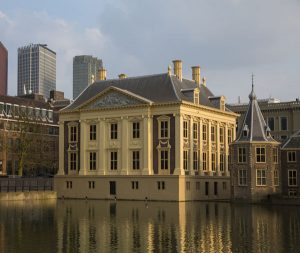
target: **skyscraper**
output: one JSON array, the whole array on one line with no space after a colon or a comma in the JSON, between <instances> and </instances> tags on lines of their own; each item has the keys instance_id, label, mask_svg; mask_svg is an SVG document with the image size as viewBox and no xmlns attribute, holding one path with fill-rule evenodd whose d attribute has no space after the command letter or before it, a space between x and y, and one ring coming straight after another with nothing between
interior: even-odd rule
<instances>
[{"instance_id":1,"label":"skyscraper","mask_svg":"<svg viewBox=\"0 0 300 253\"><path fill-rule=\"evenodd\" d=\"M30 45L18 48L18 95L22 95L30 93L37 93L49 98L50 90L56 90L56 53L48 48L46 44L30 44Z\"/></svg>"},{"instance_id":2,"label":"skyscraper","mask_svg":"<svg viewBox=\"0 0 300 253\"><path fill-rule=\"evenodd\" d=\"M98 70L103 67L102 66L102 60L95 57L93 57L89 55L83 55L79 56L75 56L73 59L73 98L75 99L87 86L91 84L94 79L94 81L98 80Z\"/></svg>"},{"instance_id":3,"label":"skyscraper","mask_svg":"<svg viewBox=\"0 0 300 253\"><path fill-rule=\"evenodd\" d=\"M0 43L0 95L7 95L7 86L8 68L8 54L7 50L1 42Z\"/></svg>"}]
</instances>

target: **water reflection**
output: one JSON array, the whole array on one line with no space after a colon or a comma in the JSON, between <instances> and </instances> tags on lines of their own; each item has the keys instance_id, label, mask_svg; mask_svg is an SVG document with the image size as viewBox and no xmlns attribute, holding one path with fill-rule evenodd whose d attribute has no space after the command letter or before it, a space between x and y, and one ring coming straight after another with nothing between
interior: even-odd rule
<instances>
[{"instance_id":1,"label":"water reflection","mask_svg":"<svg viewBox=\"0 0 300 253\"><path fill-rule=\"evenodd\" d=\"M117 201L90 201L69 200L64 201L16 202L0 203L0 252L100 252L273 252L300 252L300 214L297 207L273 207L267 206L233 205L226 203L199 202L191 203L135 202Z\"/></svg>"}]
</instances>

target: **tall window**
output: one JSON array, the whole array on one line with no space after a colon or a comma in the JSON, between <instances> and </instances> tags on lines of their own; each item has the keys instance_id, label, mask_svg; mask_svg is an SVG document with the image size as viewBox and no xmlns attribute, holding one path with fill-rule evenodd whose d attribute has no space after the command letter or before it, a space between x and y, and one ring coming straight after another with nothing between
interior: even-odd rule
<instances>
[{"instance_id":1,"label":"tall window","mask_svg":"<svg viewBox=\"0 0 300 253\"><path fill-rule=\"evenodd\" d=\"M290 162L296 162L296 151L288 151L287 154L287 161Z\"/></svg>"},{"instance_id":2,"label":"tall window","mask_svg":"<svg viewBox=\"0 0 300 253\"><path fill-rule=\"evenodd\" d=\"M139 170L140 168L140 151L132 151L132 166L133 170Z\"/></svg>"},{"instance_id":3,"label":"tall window","mask_svg":"<svg viewBox=\"0 0 300 253\"><path fill-rule=\"evenodd\" d=\"M195 104L199 104L199 92L195 91L194 92L194 102Z\"/></svg>"},{"instance_id":4,"label":"tall window","mask_svg":"<svg viewBox=\"0 0 300 253\"><path fill-rule=\"evenodd\" d=\"M269 117L268 120L268 126L272 132L273 130L274 132L275 126L275 122L274 117Z\"/></svg>"},{"instance_id":5,"label":"tall window","mask_svg":"<svg viewBox=\"0 0 300 253\"><path fill-rule=\"evenodd\" d=\"M198 153L199 152L195 151L193 153L193 168L196 172L198 170L199 164Z\"/></svg>"},{"instance_id":6,"label":"tall window","mask_svg":"<svg viewBox=\"0 0 300 253\"><path fill-rule=\"evenodd\" d=\"M203 141L206 141L207 139L207 126L208 125L204 124L202 126L202 137Z\"/></svg>"},{"instance_id":7,"label":"tall window","mask_svg":"<svg viewBox=\"0 0 300 253\"><path fill-rule=\"evenodd\" d=\"M76 142L77 140L77 126L71 126L70 129L70 142Z\"/></svg>"},{"instance_id":8,"label":"tall window","mask_svg":"<svg viewBox=\"0 0 300 253\"><path fill-rule=\"evenodd\" d=\"M110 128L110 133L111 139L117 139L118 137L118 124L116 123L111 123Z\"/></svg>"},{"instance_id":9,"label":"tall window","mask_svg":"<svg viewBox=\"0 0 300 253\"><path fill-rule=\"evenodd\" d=\"M288 130L288 124L287 117L280 117L280 130L284 131L287 130Z\"/></svg>"},{"instance_id":10,"label":"tall window","mask_svg":"<svg viewBox=\"0 0 300 253\"><path fill-rule=\"evenodd\" d=\"M220 171L222 171L223 173L225 166L225 155L221 153L220 156Z\"/></svg>"},{"instance_id":11,"label":"tall window","mask_svg":"<svg viewBox=\"0 0 300 253\"><path fill-rule=\"evenodd\" d=\"M219 129L220 133L220 143L224 143L224 128L222 127Z\"/></svg>"},{"instance_id":12,"label":"tall window","mask_svg":"<svg viewBox=\"0 0 300 253\"><path fill-rule=\"evenodd\" d=\"M231 143L233 138L232 135L232 129L228 129L228 144L230 144Z\"/></svg>"},{"instance_id":13,"label":"tall window","mask_svg":"<svg viewBox=\"0 0 300 253\"><path fill-rule=\"evenodd\" d=\"M207 169L207 154L208 153L204 152L202 154L202 160L203 168L202 166L203 171L206 171Z\"/></svg>"},{"instance_id":14,"label":"tall window","mask_svg":"<svg viewBox=\"0 0 300 253\"><path fill-rule=\"evenodd\" d=\"M90 156L89 165L90 170L96 170L96 152L90 152Z\"/></svg>"},{"instance_id":15,"label":"tall window","mask_svg":"<svg viewBox=\"0 0 300 253\"><path fill-rule=\"evenodd\" d=\"M183 136L184 138L188 138L188 121L183 121Z\"/></svg>"},{"instance_id":16,"label":"tall window","mask_svg":"<svg viewBox=\"0 0 300 253\"><path fill-rule=\"evenodd\" d=\"M77 153L73 152L71 152L70 155L70 170L77 170Z\"/></svg>"},{"instance_id":17,"label":"tall window","mask_svg":"<svg viewBox=\"0 0 300 253\"><path fill-rule=\"evenodd\" d=\"M217 154L213 153L211 155L211 161L212 159L211 163L212 167L212 171L216 171L216 155Z\"/></svg>"},{"instance_id":18,"label":"tall window","mask_svg":"<svg viewBox=\"0 0 300 253\"><path fill-rule=\"evenodd\" d=\"M188 152L189 151L185 150L183 152L183 160L184 170L188 170Z\"/></svg>"},{"instance_id":19,"label":"tall window","mask_svg":"<svg viewBox=\"0 0 300 253\"><path fill-rule=\"evenodd\" d=\"M297 186L297 170L288 170L288 186Z\"/></svg>"},{"instance_id":20,"label":"tall window","mask_svg":"<svg viewBox=\"0 0 300 253\"><path fill-rule=\"evenodd\" d=\"M247 184L247 170L245 169L239 169L238 172L238 182L239 186L246 186Z\"/></svg>"},{"instance_id":21,"label":"tall window","mask_svg":"<svg viewBox=\"0 0 300 253\"><path fill-rule=\"evenodd\" d=\"M132 123L133 131L133 138L135 139L140 138L140 123L138 122L134 122Z\"/></svg>"},{"instance_id":22,"label":"tall window","mask_svg":"<svg viewBox=\"0 0 300 253\"><path fill-rule=\"evenodd\" d=\"M96 126L97 125L94 124L90 125L90 140L96 140Z\"/></svg>"},{"instance_id":23,"label":"tall window","mask_svg":"<svg viewBox=\"0 0 300 253\"><path fill-rule=\"evenodd\" d=\"M117 151L111 151L110 154L110 169L113 170L117 170L118 164L118 155Z\"/></svg>"},{"instance_id":24,"label":"tall window","mask_svg":"<svg viewBox=\"0 0 300 253\"><path fill-rule=\"evenodd\" d=\"M256 147L256 162L259 163L265 163L266 161L266 151L265 147Z\"/></svg>"},{"instance_id":25,"label":"tall window","mask_svg":"<svg viewBox=\"0 0 300 253\"><path fill-rule=\"evenodd\" d=\"M167 120L163 120L161 121L160 122L160 137L163 138L169 138L169 136L168 132L169 126L167 125L169 125Z\"/></svg>"},{"instance_id":26,"label":"tall window","mask_svg":"<svg viewBox=\"0 0 300 253\"><path fill-rule=\"evenodd\" d=\"M275 169L274 172L274 185L277 186L279 185L279 174L277 169Z\"/></svg>"},{"instance_id":27,"label":"tall window","mask_svg":"<svg viewBox=\"0 0 300 253\"><path fill-rule=\"evenodd\" d=\"M160 159L161 169L164 170L168 170L169 168L169 151L167 150L161 150L160 153Z\"/></svg>"},{"instance_id":28,"label":"tall window","mask_svg":"<svg viewBox=\"0 0 300 253\"><path fill-rule=\"evenodd\" d=\"M211 141L214 142L216 141L215 136L216 134L215 133L216 129L215 126L211 126Z\"/></svg>"},{"instance_id":29,"label":"tall window","mask_svg":"<svg viewBox=\"0 0 300 253\"><path fill-rule=\"evenodd\" d=\"M259 186L265 186L267 185L266 180L266 169L257 169L256 172L256 185Z\"/></svg>"},{"instance_id":30,"label":"tall window","mask_svg":"<svg viewBox=\"0 0 300 253\"><path fill-rule=\"evenodd\" d=\"M278 148L273 148L273 161L274 163L278 163Z\"/></svg>"},{"instance_id":31,"label":"tall window","mask_svg":"<svg viewBox=\"0 0 300 253\"><path fill-rule=\"evenodd\" d=\"M238 148L238 163L246 163L246 148L242 147L240 148Z\"/></svg>"},{"instance_id":32,"label":"tall window","mask_svg":"<svg viewBox=\"0 0 300 253\"><path fill-rule=\"evenodd\" d=\"M196 140L198 139L198 124L197 123L193 123L193 139Z\"/></svg>"}]
</instances>

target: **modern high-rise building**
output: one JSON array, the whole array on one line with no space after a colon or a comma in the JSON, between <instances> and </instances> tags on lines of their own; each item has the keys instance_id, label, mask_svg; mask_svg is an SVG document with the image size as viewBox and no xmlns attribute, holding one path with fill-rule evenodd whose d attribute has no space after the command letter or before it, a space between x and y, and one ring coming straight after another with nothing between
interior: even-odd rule
<instances>
[{"instance_id":1,"label":"modern high-rise building","mask_svg":"<svg viewBox=\"0 0 300 253\"><path fill-rule=\"evenodd\" d=\"M89 85L95 81L98 80L98 73L99 69L103 67L103 65L102 60L97 58L90 55L82 55L80 56L75 56L73 59L73 97L74 99Z\"/></svg>"},{"instance_id":2,"label":"modern high-rise building","mask_svg":"<svg viewBox=\"0 0 300 253\"><path fill-rule=\"evenodd\" d=\"M18 96L31 93L37 93L49 98L50 91L56 89L56 53L48 48L46 44L30 44L30 45L18 48Z\"/></svg>"},{"instance_id":3,"label":"modern high-rise building","mask_svg":"<svg viewBox=\"0 0 300 253\"><path fill-rule=\"evenodd\" d=\"M0 42L0 95L7 95L7 89L8 71L8 52L4 45Z\"/></svg>"}]
</instances>

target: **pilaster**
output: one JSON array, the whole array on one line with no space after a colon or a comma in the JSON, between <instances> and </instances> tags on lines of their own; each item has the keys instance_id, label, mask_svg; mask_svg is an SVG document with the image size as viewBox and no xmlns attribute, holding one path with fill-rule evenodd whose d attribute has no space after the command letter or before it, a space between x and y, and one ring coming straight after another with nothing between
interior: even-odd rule
<instances>
[{"instance_id":1,"label":"pilaster","mask_svg":"<svg viewBox=\"0 0 300 253\"><path fill-rule=\"evenodd\" d=\"M129 128L128 123L128 119L127 117L123 117L121 122L121 174L124 175L128 175L129 173L129 166L128 161L129 161L128 142L128 135L129 137L128 128Z\"/></svg>"},{"instance_id":2,"label":"pilaster","mask_svg":"<svg viewBox=\"0 0 300 253\"><path fill-rule=\"evenodd\" d=\"M210 175L212 175L212 162L211 157L212 151L211 153L212 148L211 133L211 124L212 126L210 119L208 123L207 136L208 149L207 156L207 170Z\"/></svg>"},{"instance_id":3,"label":"pilaster","mask_svg":"<svg viewBox=\"0 0 300 253\"><path fill-rule=\"evenodd\" d=\"M228 169L229 163L228 158L229 154L229 150L228 135L228 126L226 123L225 127L224 136L225 152L225 165L224 163L225 168L224 169L225 175L229 175L229 167Z\"/></svg>"},{"instance_id":4,"label":"pilaster","mask_svg":"<svg viewBox=\"0 0 300 253\"><path fill-rule=\"evenodd\" d=\"M148 116L145 116L143 119L143 167L142 174L145 175L151 175L153 174L152 161L152 139L153 141L152 132L153 134L152 127L152 118Z\"/></svg>"},{"instance_id":5,"label":"pilaster","mask_svg":"<svg viewBox=\"0 0 300 253\"><path fill-rule=\"evenodd\" d=\"M99 138L97 139L99 147L98 158L98 172L100 175L104 175L107 174L107 165L106 167L107 153L105 147L106 147L107 137L105 133L105 120L103 119L99 119L98 127L99 131Z\"/></svg>"},{"instance_id":6,"label":"pilaster","mask_svg":"<svg viewBox=\"0 0 300 253\"><path fill-rule=\"evenodd\" d=\"M87 159L86 149L87 133L86 134L87 129L87 125L85 120L80 120L80 155L80 166L79 175L86 175L87 173L87 163L86 159Z\"/></svg>"},{"instance_id":7,"label":"pilaster","mask_svg":"<svg viewBox=\"0 0 300 253\"><path fill-rule=\"evenodd\" d=\"M194 175L195 174L193 168L193 158L194 160L193 155L194 155L193 152L193 145L194 141L193 134L193 118L192 116L190 120L189 135L189 141L190 139L189 146L190 146L189 149L190 149L189 152L189 173L190 175Z\"/></svg>"},{"instance_id":8,"label":"pilaster","mask_svg":"<svg viewBox=\"0 0 300 253\"><path fill-rule=\"evenodd\" d=\"M63 175L65 174L64 169L64 152L65 154L64 145L64 138L65 140L64 131L64 122L62 121L63 122L59 122L59 167L57 175Z\"/></svg>"},{"instance_id":9,"label":"pilaster","mask_svg":"<svg viewBox=\"0 0 300 253\"><path fill-rule=\"evenodd\" d=\"M181 114L176 114L175 119L175 167L174 174L177 175L184 175L183 166L183 133L182 129L183 125L183 119Z\"/></svg>"}]
</instances>

